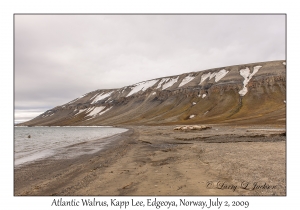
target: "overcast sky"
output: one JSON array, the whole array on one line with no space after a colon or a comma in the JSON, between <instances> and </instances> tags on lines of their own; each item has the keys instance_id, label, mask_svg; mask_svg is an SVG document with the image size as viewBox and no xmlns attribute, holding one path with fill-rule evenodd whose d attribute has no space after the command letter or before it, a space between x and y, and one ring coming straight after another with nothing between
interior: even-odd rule
<instances>
[{"instance_id":1,"label":"overcast sky","mask_svg":"<svg viewBox=\"0 0 300 210\"><path fill-rule=\"evenodd\" d=\"M285 59L285 15L280 15L15 15L15 121L19 122L30 119L47 110L70 101L88 92L99 89L119 88L149 79L226 66L249 63Z\"/></svg>"}]
</instances>

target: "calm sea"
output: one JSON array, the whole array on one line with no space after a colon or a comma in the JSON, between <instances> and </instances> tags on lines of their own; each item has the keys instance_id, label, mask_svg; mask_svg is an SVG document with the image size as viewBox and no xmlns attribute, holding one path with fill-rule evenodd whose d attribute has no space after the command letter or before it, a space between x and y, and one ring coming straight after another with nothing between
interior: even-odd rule
<instances>
[{"instance_id":1,"label":"calm sea","mask_svg":"<svg viewBox=\"0 0 300 210\"><path fill-rule=\"evenodd\" d=\"M14 144L14 161L15 167L29 163L36 160L51 156L55 158L69 158L84 154L90 154L101 150L103 146L109 143L109 141L101 139L103 138L127 131L128 130L123 128L103 127L15 127Z\"/></svg>"}]
</instances>

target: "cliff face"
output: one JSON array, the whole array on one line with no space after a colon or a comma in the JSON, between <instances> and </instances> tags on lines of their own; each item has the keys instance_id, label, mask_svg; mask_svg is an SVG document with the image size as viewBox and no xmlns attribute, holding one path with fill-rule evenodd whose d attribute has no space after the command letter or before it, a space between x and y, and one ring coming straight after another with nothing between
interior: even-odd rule
<instances>
[{"instance_id":1,"label":"cliff face","mask_svg":"<svg viewBox=\"0 0 300 210\"><path fill-rule=\"evenodd\" d=\"M22 124L31 126L36 125L115 125L128 124L137 125L180 124L217 123L244 124L285 124L286 120L286 67L285 61L279 61L265 62L225 67L161 78L151 80L124 87L119 89L97 90L86 94L66 104L54 108L27 122Z\"/></svg>"}]
</instances>

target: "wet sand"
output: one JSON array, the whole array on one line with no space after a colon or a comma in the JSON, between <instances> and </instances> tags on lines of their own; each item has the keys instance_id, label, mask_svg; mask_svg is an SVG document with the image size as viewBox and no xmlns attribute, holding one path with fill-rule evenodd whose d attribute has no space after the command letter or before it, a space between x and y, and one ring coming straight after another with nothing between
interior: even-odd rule
<instances>
[{"instance_id":1,"label":"wet sand","mask_svg":"<svg viewBox=\"0 0 300 210\"><path fill-rule=\"evenodd\" d=\"M285 127L267 126L235 126L211 125L212 129L200 131L173 131L174 126L131 126L127 132L105 139L111 143L105 146L105 149L95 153L67 159L48 158L14 169L14 195L80 195L84 196L115 195L191 195L286 195L286 144ZM97 140L93 144L97 147Z\"/></svg>"}]
</instances>

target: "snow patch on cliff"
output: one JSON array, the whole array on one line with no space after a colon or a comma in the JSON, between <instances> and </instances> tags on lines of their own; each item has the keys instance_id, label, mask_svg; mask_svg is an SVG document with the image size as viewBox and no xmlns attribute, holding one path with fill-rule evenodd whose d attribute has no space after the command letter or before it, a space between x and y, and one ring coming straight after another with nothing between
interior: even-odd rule
<instances>
[{"instance_id":1,"label":"snow patch on cliff","mask_svg":"<svg viewBox=\"0 0 300 210\"><path fill-rule=\"evenodd\" d=\"M105 110L103 110L107 107L103 106L98 107L94 108L95 109L86 116L86 117L90 116L90 118L86 120L90 120L105 113L111 109L113 107L108 108Z\"/></svg>"},{"instance_id":2,"label":"snow patch on cliff","mask_svg":"<svg viewBox=\"0 0 300 210\"><path fill-rule=\"evenodd\" d=\"M258 71L262 66L255 66L252 73L250 73L250 69L248 67L244 69L241 69L240 71L240 75L244 78L243 85L244 85L242 90L239 91L240 96L244 96L248 91L247 87L246 87L249 82L253 76L253 75L257 73Z\"/></svg>"},{"instance_id":3,"label":"snow patch on cliff","mask_svg":"<svg viewBox=\"0 0 300 210\"><path fill-rule=\"evenodd\" d=\"M147 81L139 83L138 83L133 87L131 91L126 97L127 97L136 93L140 91L144 91L148 89L148 88L153 86L158 80L149 80L151 81Z\"/></svg>"},{"instance_id":4,"label":"snow patch on cliff","mask_svg":"<svg viewBox=\"0 0 300 210\"><path fill-rule=\"evenodd\" d=\"M194 79L195 77L191 75L189 75L185 77L179 85L179 87L180 87L188 83Z\"/></svg>"},{"instance_id":5,"label":"snow patch on cliff","mask_svg":"<svg viewBox=\"0 0 300 210\"><path fill-rule=\"evenodd\" d=\"M101 93L97 93L89 100L92 100Z\"/></svg>"},{"instance_id":6,"label":"snow patch on cliff","mask_svg":"<svg viewBox=\"0 0 300 210\"><path fill-rule=\"evenodd\" d=\"M110 96L114 91L113 91L106 93L102 93L96 97L95 98L91 103L92 104L96 103L96 102L104 99Z\"/></svg>"},{"instance_id":7,"label":"snow patch on cliff","mask_svg":"<svg viewBox=\"0 0 300 210\"><path fill-rule=\"evenodd\" d=\"M170 78L163 78L163 80L162 78L157 86L157 90L159 88L161 88L162 84Z\"/></svg>"},{"instance_id":8,"label":"snow patch on cliff","mask_svg":"<svg viewBox=\"0 0 300 210\"><path fill-rule=\"evenodd\" d=\"M73 116L75 116L87 110L88 109L80 109L82 110L78 110L80 111Z\"/></svg>"},{"instance_id":9,"label":"snow patch on cliff","mask_svg":"<svg viewBox=\"0 0 300 210\"><path fill-rule=\"evenodd\" d=\"M226 71L225 69L220 70L217 74L216 72L215 78L215 82L218 82L220 80L225 76L226 76L226 74L230 71Z\"/></svg>"},{"instance_id":10,"label":"snow patch on cliff","mask_svg":"<svg viewBox=\"0 0 300 210\"><path fill-rule=\"evenodd\" d=\"M204 74L201 76L201 80L199 85L208 78L210 77L211 73L210 72L206 74Z\"/></svg>"},{"instance_id":11,"label":"snow patch on cliff","mask_svg":"<svg viewBox=\"0 0 300 210\"><path fill-rule=\"evenodd\" d=\"M99 115L101 115L105 113L114 107L109 107L111 108L108 108L100 113Z\"/></svg>"},{"instance_id":12,"label":"snow patch on cliff","mask_svg":"<svg viewBox=\"0 0 300 210\"><path fill-rule=\"evenodd\" d=\"M199 85L203 82L204 82L208 77L210 81L211 79L215 78L215 82L217 82L223 78L229 71L227 71L224 69L220 70L219 72L215 72L211 73L210 72L202 75L201 77L201 81L200 81Z\"/></svg>"},{"instance_id":13,"label":"snow patch on cliff","mask_svg":"<svg viewBox=\"0 0 300 210\"><path fill-rule=\"evenodd\" d=\"M97 115L99 113L104 109L107 107L104 106L99 106L101 107L96 107L86 116L92 116L92 117Z\"/></svg>"},{"instance_id":14,"label":"snow patch on cliff","mask_svg":"<svg viewBox=\"0 0 300 210\"><path fill-rule=\"evenodd\" d=\"M210 80L214 77L216 76L216 72L212 72L214 73L210 74L209 79Z\"/></svg>"},{"instance_id":15,"label":"snow patch on cliff","mask_svg":"<svg viewBox=\"0 0 300 210\"><path fill-rule=\"evenodd\" d=\"M162 87L162 90L166 89L174 85L178 80L179 76L175 78L171 78L168 80L166 82Z\"/></svg>"}]
</instances>

